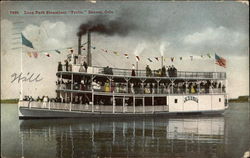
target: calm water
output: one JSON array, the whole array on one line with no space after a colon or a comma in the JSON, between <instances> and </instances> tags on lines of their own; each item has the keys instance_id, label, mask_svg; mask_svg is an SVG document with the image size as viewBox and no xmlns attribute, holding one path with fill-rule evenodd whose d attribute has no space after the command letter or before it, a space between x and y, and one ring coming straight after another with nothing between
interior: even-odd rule
<instances>
[{"instance_id":1,"label":"calm water","mask_svg":"<svg viewBox=\"0 0 250 158\"><path fill-rule=\"evenodd\" d=\"M41 157L48 158L63 158L98 157L165 157L178 158L182 157L195 158L238 158L242 157L244 152L250 149L250 115L248 103L240 103L236 104L232 104L224 115L211 117L204 116L169 118L111 119L61 119L39 120L18 120L17 105L1 105L1 157L12 157L37 158Z\"/></svg>"}]
</instances>

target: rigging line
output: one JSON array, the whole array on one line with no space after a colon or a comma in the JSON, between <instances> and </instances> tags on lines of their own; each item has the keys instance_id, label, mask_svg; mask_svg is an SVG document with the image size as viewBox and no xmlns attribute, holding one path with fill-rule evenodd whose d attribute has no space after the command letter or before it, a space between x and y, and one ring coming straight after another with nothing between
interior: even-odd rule
<instances>
[{"instance_id":1,"label":"rigging line","mask_svg":"<svg viewBox=\"0 0 250 158\"><path fill-rule=\"evenodd\" d=\"M58 50L64 50L72 48L75 48L79 46L77 45L73 45L75 46L66 47L57 49L43 50L40 50L36 51L41 53L42 52L48 52ZM83 45L82 43L82 46L87 44L87 43L86 41ZM93 47L92 46L92 48L93 48Z\"/></svg>"}]
</instances>

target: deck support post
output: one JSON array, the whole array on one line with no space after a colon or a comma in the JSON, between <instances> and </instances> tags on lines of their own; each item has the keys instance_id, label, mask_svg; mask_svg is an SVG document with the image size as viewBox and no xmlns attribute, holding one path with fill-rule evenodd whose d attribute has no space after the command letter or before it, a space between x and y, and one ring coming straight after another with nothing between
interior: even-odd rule
<instances>
[{"instance_id":1,"label":"deck support post","mask_svg":"<svg viewBox=\"0 0 250 158\"><path fill-rule=\"evenodd\" d=\"M125 96L123 96L123 113L125 113Z\"/></svg>"},{"instance_id":2,"label":"deck support post","mask_svg":"<svg viewBox=\"0 0 250 158\"><path fill-rule=\"evenodd\" d=\"M129 82L130 78L126 77L123 78L126 80L126 84L127 88L126 93L129 93Z\"/></svg>"},{"instance_id":3,"label":"deck support post","mask_svg":"<svg viewBox=\"0 0 250 158\"><path fill-rule=\"evenodd\" d=\"M61 96L62 91L61 93L62 87L62 73L60 71L60 75L59 88L60 91L59 92L60 101L63 102L62 95Z\"/></svg>"},{"instance_id":4,"label":"deck support post","mask_svg":"<svg viewBox=\"0 0 250 158\"><path fill-rule=\"evenodd\" d=\"M220 89L220 93L224 93L222 91L222 81L220 81L221 86Z\"/></svg>"},{"instance_id":5,"label":"deck support post","mask_svg":"<svg viewBox=\"0 0 250 158\"><path fill-rule=\"evenodd\" d=\"M159 82L160 84L160 79L156 79L157 83L157 94L160 94L160 85Z\"/></svg>"},{"instance_id":6,"label":"deck support post","mask_svg":"<svg viewBox=\"0 0 250 158\"><path fill-rule=\"evenodd\" d=\"M133 113L135 113L135 95L133 95Z\"/></svg>"},{"instance_id":7,"label":"deck support post","mask_svg":"<svg viewBox=\"0 0 250 158\"><path fill-rule=\"evenodd\" d=\"M73 94L72 90L73 92L73 86L74 82L73 77L73 72L71 75L71 93L70 104L69 111L71 111L72 107Z\"/></svg>"},{"instance_id":8,"label":"deck support post","mask_svg":"<svg viewBox=\"0 0 250 158\"><path fill-rule=\"evenodd\" d=\"M172 87L171 85L171 94L174 94L174 81L172 79L171 83Z\"/></svg>"},{"instance_id":9,"label":"deck support post","mask_svg":"<svg viewBox=\"0 0 250 158\"><path fill-rule=\"evenodd\" d=\"M94 112L94 89L92 87L92 112Z\"/></svg>"},{"instance_id":10,"label":"deck support post","mask_svg":"<svg viewBox=\"0 0 250 158\"><path fill-rule=\"evenodd\" d=\"M153 109L152 113L156 112L155 111L154 102L154 96L152 94L152 103Z\"/></svg>"},{"instance_id":11,"label":"deck support post","mask_svg":"<svg viewBox=\"0 0 250 158\"><path fill-rule=\"evenodd\" d=\"M198 81L198 93L199 95L201 91L200 84L202 82Z\"/></svg>"},{"instance_id":12,"label":"deck support post","mask_svg":"<svg viewBox=\"0 0 250 158\"><path fill-rule=\"evenodd\" d=\"M115 101L114 90L113 92L113 97L112 95L113 99L113 115L115 112L115 103L116 105Z\"/></svg>"},{"instance_id":13,"label":"deck support post","mask_svg":"<svg viewBox=\"0 0 250 158\"><path fill-rule=\"evenodd\" d=\"M185 81L185 94L187 94L187 90L188 84L187 83L189 82Z\"/></svg>"}]
</instances>

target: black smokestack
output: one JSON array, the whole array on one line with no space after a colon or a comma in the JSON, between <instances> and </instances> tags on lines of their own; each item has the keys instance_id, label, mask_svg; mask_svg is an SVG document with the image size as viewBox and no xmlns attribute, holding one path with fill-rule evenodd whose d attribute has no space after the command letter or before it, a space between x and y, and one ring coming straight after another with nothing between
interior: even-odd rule
<instances>
[{"instance_id":1,"label":"black smokestack","mask_svg":"<svg viewBox=\"0 0 250 158\"><path fill-rule=\"evenodd\" d=\"M136 28L136 26L132 22L127 19L129 19L128 14L125 14L124 16L124 13L119 16L113 19L109 19L108 16L103 15L97 16L94 18L87 21L87 22L80 25L79 30L77 34L79 36L85 35L87 32L88 31L106 35L110 36L117 35L121 36L125 36L132 30Z\"/></svg>"},{"instance_id":2,"label":"black smokestack","mask_svg":"<svg viewBox=\"0 0 250 158\"><path fill-rule=\"evenodd\" d=\"M81 55L81 40L82 36L78 36L78 55Z\"/></svg>"},{"instance_id":3,"label":"black smokestack","mask_svg":"<svg viewBox=\"0 0 250 158\"><path fill-rule=\"evenodd\" d=\"M89 31L87 31L87 44L88 44L87 48L88 46L87 51L87 64L90 66L92 66L92 62L91 47L91 32Z\"/></svg>"}]
</instances>

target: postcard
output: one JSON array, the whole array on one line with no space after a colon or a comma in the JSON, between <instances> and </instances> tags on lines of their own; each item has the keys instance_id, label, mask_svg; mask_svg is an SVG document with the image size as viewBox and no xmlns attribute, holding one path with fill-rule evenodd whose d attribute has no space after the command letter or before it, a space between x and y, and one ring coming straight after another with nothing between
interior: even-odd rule
<instances>
[{"instance_id":1,"label":"postcard","mask_svg":"<svg viewBox=\"0 0 250 158\"><path fill-rule=\"evenodd\" d=\"M2 148L1 157L185 157L247 157L249 150L250 129L246 126L250 122L249 97L249 1L244 1L91 1L1 1L1 82Z\"/></svg>"}]
</instances>

